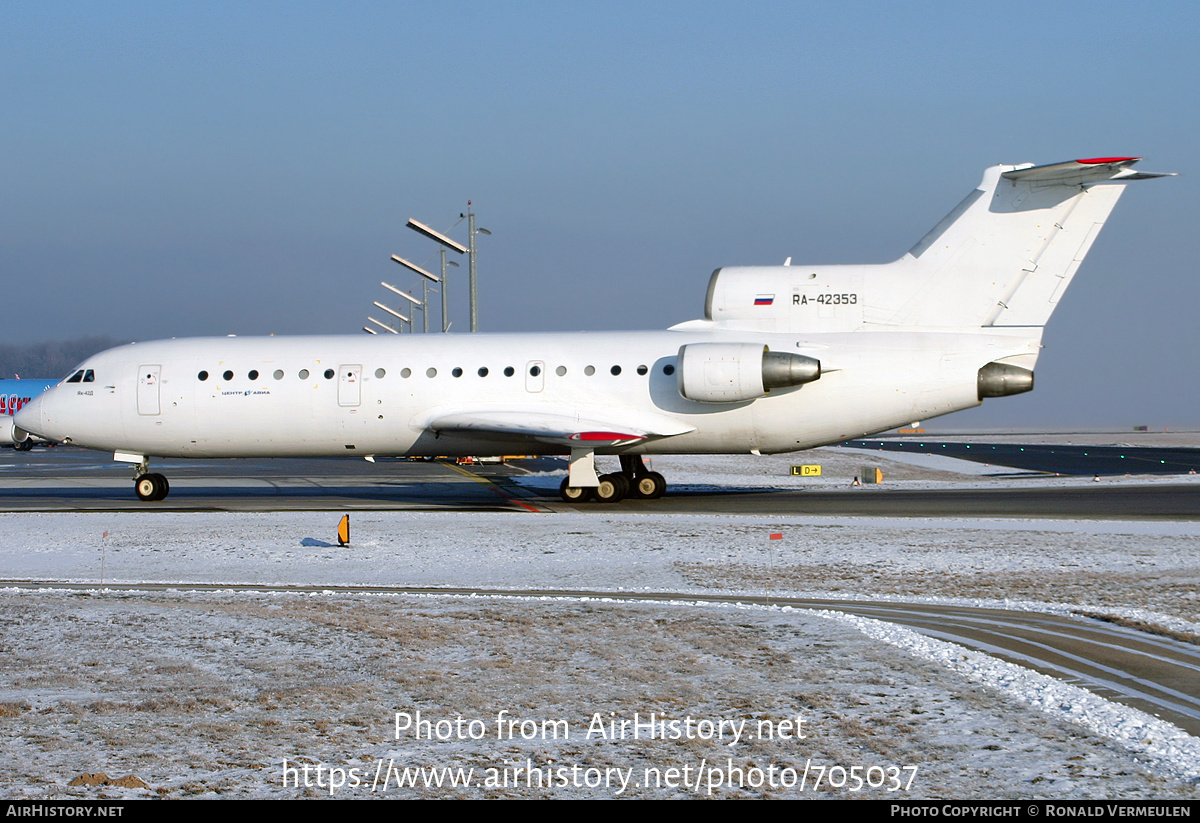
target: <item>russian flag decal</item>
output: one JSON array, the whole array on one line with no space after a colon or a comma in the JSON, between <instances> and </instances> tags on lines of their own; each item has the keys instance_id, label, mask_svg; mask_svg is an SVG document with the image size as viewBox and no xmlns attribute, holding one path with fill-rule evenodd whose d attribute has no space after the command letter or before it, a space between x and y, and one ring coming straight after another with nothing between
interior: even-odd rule
<instances>
[{"instance_id":1,"label":"russian flag decal","mask_svg":"<svg viewBox=\"0 0 1200 823\"><path fill-rule=\"evenodd\" d=\"M774 294L766 295L761 294L756 296L754 303L755 306L769 306L773 304Z\"/></svg>"}]
</instances>

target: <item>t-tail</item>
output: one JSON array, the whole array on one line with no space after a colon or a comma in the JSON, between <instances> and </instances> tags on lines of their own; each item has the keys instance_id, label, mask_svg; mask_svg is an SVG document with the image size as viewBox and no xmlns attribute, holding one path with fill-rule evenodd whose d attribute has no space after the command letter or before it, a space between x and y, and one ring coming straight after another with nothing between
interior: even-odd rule
<instances>
[{"instance_id":1,"label":"t-tail","mask_svg":"<svg viewBox=\"0 0 1200 823\"><path fill-rule=\"evenodd\" d=\"M881 265L726 267L713 272L705 304L707 320L723 328L792 333L857 331L1027 329L1039 335L1129 181L1169 175L1134 171L1137 157L1102 157L1045 165L1003 165L987 168L978 187L899 260Z\"/></svg>"}]
</instances>

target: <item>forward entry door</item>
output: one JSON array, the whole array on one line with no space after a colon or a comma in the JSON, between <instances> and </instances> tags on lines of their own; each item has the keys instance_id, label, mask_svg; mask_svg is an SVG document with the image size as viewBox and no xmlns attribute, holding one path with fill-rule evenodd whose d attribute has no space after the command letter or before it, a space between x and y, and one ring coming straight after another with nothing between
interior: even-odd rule
<instances>
[{"instance_id":1,"label":"forward entry door","mask_svg":"<svg viewBox=\"0 0 1200 823\"><path fill-rule=\"evenodd\" d=\"M143 365L139 367L137 396L138 414L151 416L160 414L160 365Z\"/></svg>"}]
</instances>

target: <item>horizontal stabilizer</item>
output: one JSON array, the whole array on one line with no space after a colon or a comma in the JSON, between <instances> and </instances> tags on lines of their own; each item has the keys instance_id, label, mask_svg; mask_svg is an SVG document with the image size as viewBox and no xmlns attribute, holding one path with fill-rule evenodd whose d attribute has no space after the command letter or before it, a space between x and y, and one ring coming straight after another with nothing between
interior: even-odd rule
<instances>
[{"instance_id":1,"label":"horizontal stabilizer","mask_svg":"<svg viewBox=\"0 0 1200 823\"><path fill-rule=\"evenodd\" d=\"M1107 181L1121 181L1169 176L1174 174L1133 171L1131 167L1142 159L1137 157L1105 157L1103 158L1082 159L1044 165L1021 167L1005 172L1001 176L1010 180L1017 180L1033 184L1076 185L1086 185Z\"/></svg>"}]
</instances>

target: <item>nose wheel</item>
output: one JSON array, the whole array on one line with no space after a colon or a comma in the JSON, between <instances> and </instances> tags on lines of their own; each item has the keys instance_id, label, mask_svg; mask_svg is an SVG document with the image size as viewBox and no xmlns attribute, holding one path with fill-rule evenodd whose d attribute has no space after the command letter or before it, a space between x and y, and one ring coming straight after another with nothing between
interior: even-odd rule
<instances>
[{"instance_id":1,"label":"nose wheel","mask_svg":"<svg viewBox=\"0 0 1200 823\"><path fill-rule=\"evenodd\" d=\"M155 502L160 501L167 497L170 489L168 480L164 475L155 473L139 475L135 480L135 491L139 499L149 502Z\"/></svg>"}]
</instances>

